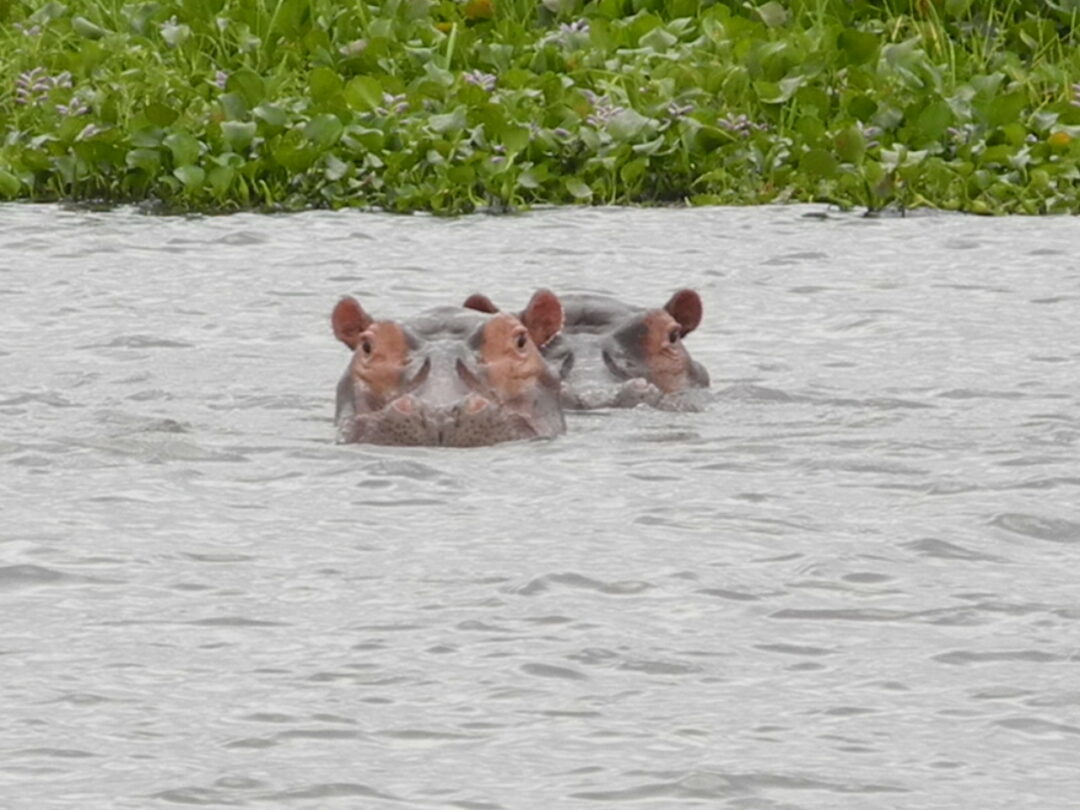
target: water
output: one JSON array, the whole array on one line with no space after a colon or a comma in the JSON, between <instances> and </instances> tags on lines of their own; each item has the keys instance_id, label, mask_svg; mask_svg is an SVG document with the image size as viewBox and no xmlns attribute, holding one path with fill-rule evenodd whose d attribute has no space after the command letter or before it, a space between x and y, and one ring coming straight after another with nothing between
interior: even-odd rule
<instances>
[{"instance_id":1,"label":"water","mask_svg":"<svg viewBox=\"0 0 1080 810\"><path fill-rule=\"evenodd\" d=\"M182 219L9 205L0 211L0 806L11 809L172 807L445 808L1068 808L1080 793L1080 373L1080 239L1072 219L862 218L811 208L540 211L523 217L444 220L344 213ZM330 334L328 316L339 295L353 293L376 316L400 316L481 290L515 309L541 284L559 291L597 291L656 306L683 285L701 291L705 323L686 343L713 376L715 400L703 414L638 410L571 414L564 438L467 450L333 445L333 392L347 355Z\"/></svg>"}]
</instances>

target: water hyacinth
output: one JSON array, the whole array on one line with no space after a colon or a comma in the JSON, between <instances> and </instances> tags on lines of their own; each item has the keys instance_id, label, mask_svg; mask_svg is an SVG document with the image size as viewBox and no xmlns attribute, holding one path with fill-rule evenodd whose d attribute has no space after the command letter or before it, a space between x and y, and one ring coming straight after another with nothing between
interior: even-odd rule
<instances>
[{"instance_id":1,"label":"water hyacinth","mask_svg":"<svg viewBox=\"0 0 1080 810\"><path fill-rule=\"evenodd\" d=\"M65 71L55 76L50 76L45 69L39 66L20 74L15 81L15 100L17 104L28 105L36 104L46 98L54 88L71 88L73 84L70 72Z\"/></svg>"},{"instance_id":2,"label":"water hyacinth","mask_svg":"<svg viewBox=\"0 0 1080 810\"><path fill-rule=\"evenodd\" d=\"M478 70L468 71L462 74L462 79L469 84L480 87L490 93L495 89L497 80L495 75Z\"/></svg>"},{"instance_id":3,"label":"water hyacinth","mask_svg":"<svg viewBox=\"0 0 1080 810\"><path fill-rule=\"evenodd\" d=\"M617 115L624 112L625 108L615 104L608 96L600 96L591 91L587 90L583 93L592 106L592 111L585 119L589 125L599 129L604 127Z\"/></svg>"},{"instance_id":4,"label":"water hyacinth","mask_svg":"<svg viewBox=\"0 0 1080 810\"><path fill-rule=\"evenodd\" d=\"M409 110L409 105L406 94L398 94L384 93L382 97L383 105L375 108L375 112L382 116L397 115L401 115Z\"/></svg>"},{"instance_id":5,"label":"water hyacinth","mask_svg":"<svg viewBox=\"0 0 1080 810\"><path fill-rule=\"evenodd\" d=\"M220 210L355 206L452 214L490 205L502 210L544 203L742 203L820 199L871 209L925 205L986 213L1080 210L1080 82L1080 21L1051 4L907 3L879 4L829 0L747 3L731 0L490 2L486 0L380 4L308 0L265 3L85 2L8 4L0 28L0 95L0 198L153 200L177 209Z\"/></svg>"},{"instance_id":6,"label":"water hyacinth","mask_svg":"<svg viewBox=\"0 0 1080 810\"><path fill-rule=\"evenodd\" d=\"M751 121L746 114L740 114L736 116L729 116L718 120L718 126L745 138L755 132L763 132L768 130L768 124Z\"/></svg>"}]
</instances>

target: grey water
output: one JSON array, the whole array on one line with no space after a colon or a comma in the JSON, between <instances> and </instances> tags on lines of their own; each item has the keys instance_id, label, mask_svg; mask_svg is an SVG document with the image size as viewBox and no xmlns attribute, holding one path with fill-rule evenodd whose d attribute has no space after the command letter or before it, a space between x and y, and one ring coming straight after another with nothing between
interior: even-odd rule
<instances>
[{"instance_id":1,"label":"grey water","mask_svg":"<svg viewBox=\"0 0 1080 810\"><path fill-rule=\"evenodd\" d=\"M1080 230L1074 218L861 217L817 207L670 210L561 209L450 220L345 212L188 218L6 204L0 207L0 807L8 809L209 807L530 809L535 808L1074 808L1080 795ZM570 413L565 437L466 450L334 444L334 386L348 354L331 336L328 316L339 295L354 294L376 317L398 317L482 291L514 310L537 288L612 294L656 307L682 286L702 293L705 321L685 344L713 375L712 401L700 414L641 409Z\"/></svg>"}]
</instances>

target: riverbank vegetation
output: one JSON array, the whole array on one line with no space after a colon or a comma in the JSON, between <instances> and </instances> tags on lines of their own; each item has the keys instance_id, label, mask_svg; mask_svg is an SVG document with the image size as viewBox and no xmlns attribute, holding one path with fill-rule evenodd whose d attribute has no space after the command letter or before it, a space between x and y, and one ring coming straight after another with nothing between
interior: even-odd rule
<instances>
[{"instance_id":1,"label":"riverbank vegetation","mask_svg":"<svg viewBox=\"0 0 1080 810\"><path fill-rule=\"evenodd\" d=\"M291 209L346 206L443 213L567 203L644 203L737 204L815 200L868 208L928 206L982 213L1039 213L1080 211L1080 42L1080 0L592 0L151 0L0 0L0 199L154 201L169 210Z\"/></svg>"}]
</instances>

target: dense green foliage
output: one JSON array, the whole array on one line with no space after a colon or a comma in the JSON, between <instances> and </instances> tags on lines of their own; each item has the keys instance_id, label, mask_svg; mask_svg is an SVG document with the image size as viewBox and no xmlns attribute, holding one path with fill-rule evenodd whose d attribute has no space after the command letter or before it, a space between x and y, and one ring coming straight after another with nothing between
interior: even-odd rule
<instances>
[{"instance_id":1,"label":"dense green foliage","mask_svg":"<svg viewBox=\"0 0 1080 810\"><path fill-rule=\"evenodd\" d=\"M790 200L825 200L871 208L926 205L979 212L1078 211L1077 159L1080 154L1080 0L593 0L152 0L0 0L0 198L156 200L171 208L214 210L356 205L449 213L543 203L747 203Z\"/></svg>"}]
</instances>

